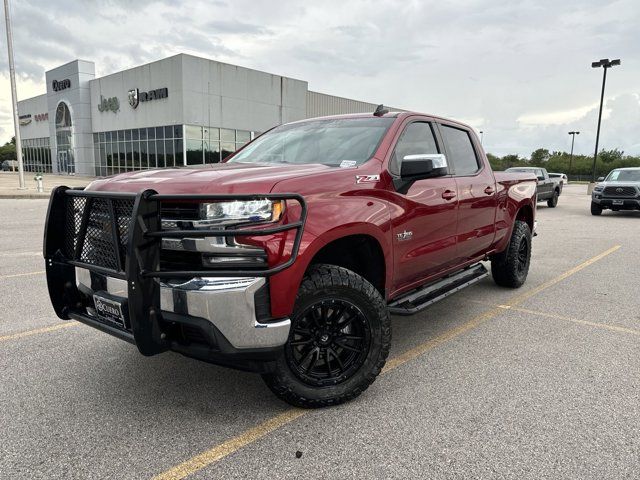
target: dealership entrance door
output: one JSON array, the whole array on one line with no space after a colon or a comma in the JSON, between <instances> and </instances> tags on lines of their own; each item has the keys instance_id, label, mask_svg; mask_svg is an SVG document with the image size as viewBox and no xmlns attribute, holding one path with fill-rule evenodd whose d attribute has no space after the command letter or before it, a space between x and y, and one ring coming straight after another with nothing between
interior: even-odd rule
<instances>
[{"instance_id":1,"label":"dealership entrance door","mask_svg":"<svg viewBox=\"0 0 640 480\"><path fill-rule=\"evenodd\" d=\"M61 101L56 110L56 118L55 116L56 126L57 156L57 161L58 173L75 175L75 161L73 151L73 145L72 122L70 111L66 103Z\"/></svg>"}]
</instances>

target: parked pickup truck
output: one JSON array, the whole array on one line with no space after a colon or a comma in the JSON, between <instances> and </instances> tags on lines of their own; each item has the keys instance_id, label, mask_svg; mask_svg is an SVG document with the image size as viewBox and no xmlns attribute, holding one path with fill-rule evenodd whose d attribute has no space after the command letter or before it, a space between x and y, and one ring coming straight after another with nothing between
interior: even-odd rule
<instances>
[{"instance_id":1,"label":"parked pickup truck","mask_svg":"<svg viewBox=\"0 0 640 480\"><path fill-rule=\"evenodd\" d=\"M205 361L261 373L271 391L289 403L305 407L319 407L341 403L360 395L374 380L385 364L391 341L390 314L410 315L488 275L482 260L490 260L494 282L505 287L521 287L528 274L535 217L535 176L493 173L474 130L459 122L417 113L390 113L380 107L375 113L317 118L278 126L258 137L223 163L199 167L130 172L92 182L86 189L58 188L52 192L46 223L44 248L49 294L58 317L77 320L136 345L141 353L148 356L170 350Z\"/></svg>"},{"instance_id":2,"label":"parked pickup truck","mask_svg":"<svg viewBox=\"0 0 640 480\"><path fill-rule=\"evenodd\" d=\"M563 187L561 178L550 178L545 168L531 167L513 167L507 169L505 172L534 174L537 178L538 182L537 189L537 200L542 201L547 200L547 205L551 208L555 208L556 206Z\"/></svg>"},{"instance_id":3,"label":"parked pickup truck","mask_svg":"<svg viewBox=\"0 0 640 480\"><path fill-rule=\"evenodd\" d=\"M612 211L627 210L640 210L640 168L636 167L622 168L612 170L605 179L603 176L598 179L598 184L593 188L592 196L591 211L592 215L601 215L602 211L606 209L611 209Z\"/></svg>"}]
</instances>

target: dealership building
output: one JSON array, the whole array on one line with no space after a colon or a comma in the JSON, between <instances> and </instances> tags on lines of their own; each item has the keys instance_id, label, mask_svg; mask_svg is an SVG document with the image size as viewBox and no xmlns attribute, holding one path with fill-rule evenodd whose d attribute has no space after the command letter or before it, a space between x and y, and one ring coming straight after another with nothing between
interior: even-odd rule
<instances>
[{"instance_id":1,"label":"dealership building","mask_svg":"<svg viewBox=\"0 0 640 480\"><path fill-rule=\"evenodd\" d=\"M94 62L76 60L46 72L47 93L18 102L18 109L25 170L30 171L100 176L133 170L213 163L220 161L259 134L276 125L302 119L326 115L373 111L377 105L310 91L306 81L295 79L183 54L178 55L102 77L96 78Z\"/></svg>"}]
</instances>

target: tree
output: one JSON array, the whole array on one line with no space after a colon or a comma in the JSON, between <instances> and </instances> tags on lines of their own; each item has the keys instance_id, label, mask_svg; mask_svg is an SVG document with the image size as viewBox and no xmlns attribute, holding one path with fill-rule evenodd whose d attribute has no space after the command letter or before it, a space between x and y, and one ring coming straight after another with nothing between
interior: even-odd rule
<instances>
[{"instance_id":1,"label":"tree","mask_svg":"<svg viewBox=\"0 0 640 480\"><path fill-rule=\"evenodd\" d=\"M605 151L607 150L603 150L599 153L598 157L603 163L608 164L618 161L622 160L624 152L619 150L616 147L616 149Z\"/></svg>"},{"instance_id":2,"label":"tree","mask_svg":"<svg viewBox=\"0 0 640 480\"><path fill-rule=\"evenodd\" d=\"M531 154L530 162L532 165L539 166L548 161L550 157L550 153L548 149L540 148L536 150Z\"/></svg>"}]
</instances>

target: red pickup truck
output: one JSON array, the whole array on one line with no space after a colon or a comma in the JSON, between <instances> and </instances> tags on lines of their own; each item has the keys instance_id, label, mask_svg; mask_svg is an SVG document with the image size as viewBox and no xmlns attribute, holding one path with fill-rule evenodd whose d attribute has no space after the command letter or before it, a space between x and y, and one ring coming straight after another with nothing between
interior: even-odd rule
<instances>
[{"instance_id":1,"label":"red pickup truck","mask_svg":"<svg viewBox=\"0 0 640 480\"><path fill-rule=\"evenodd\" d=\"M390 314L411 314L489 275L482 261L490 261L494 282L505 287L520 287L527 277L536 209L536 179L517 174L493 173L474 131L463 123L418 113L390 113L380 107L375 113L317 118L278 126L255 139L223 163L199 167L130 172L92 182L86 189L56 188L51 197L45 230L44 253L50 297L59 318L77 320L136 345L144 356L171 350L205 361L261 373L271 391L289 403L309 408L336 404L355 398L372 383L385 364L391 341Z\"/></svg>"}]
</instances>

